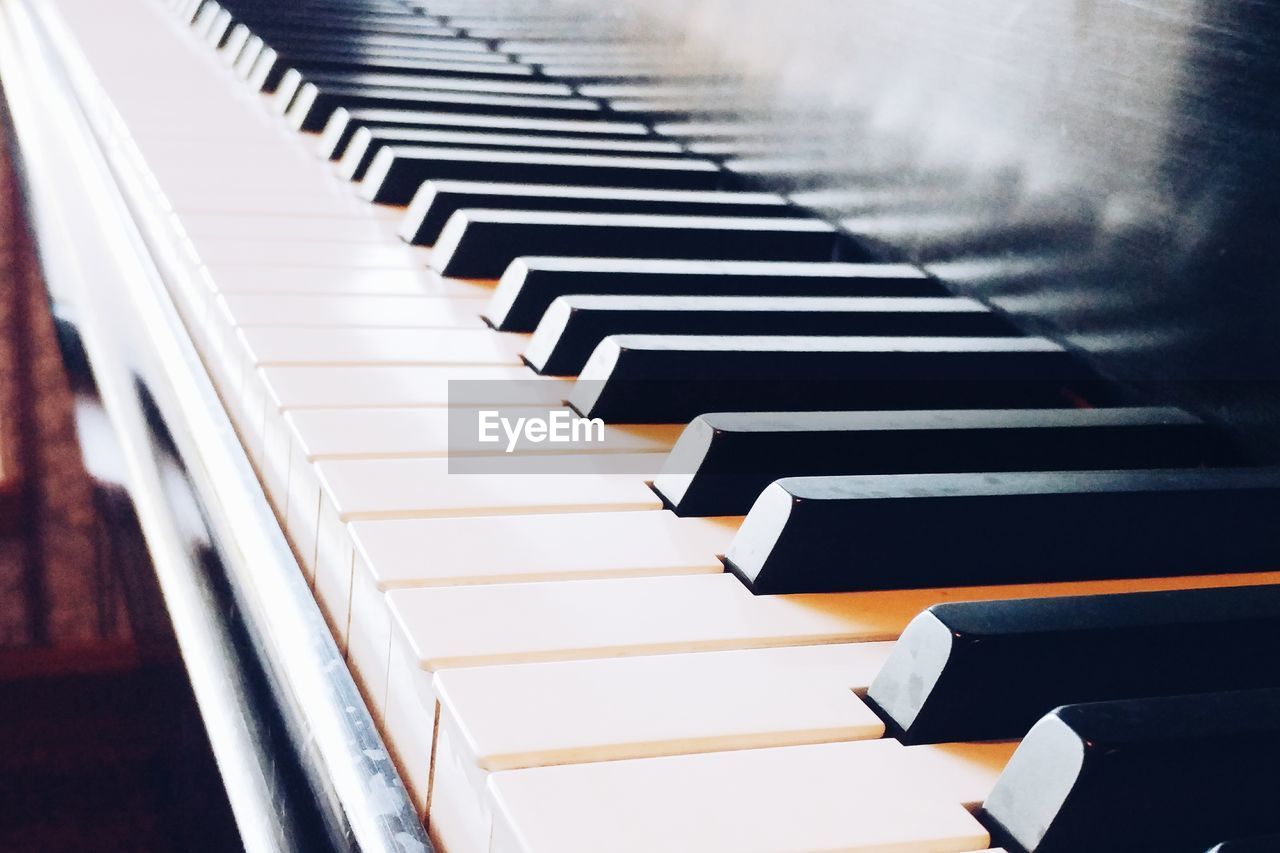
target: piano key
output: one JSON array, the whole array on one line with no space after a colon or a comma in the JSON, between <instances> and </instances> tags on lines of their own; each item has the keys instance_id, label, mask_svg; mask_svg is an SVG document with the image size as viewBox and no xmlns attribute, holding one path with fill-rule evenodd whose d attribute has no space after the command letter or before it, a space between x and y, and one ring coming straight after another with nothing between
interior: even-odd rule
<instances>
[{"instance_id":1,"label":"piano key","mask_svg":"<svg viewBox=\"0 0 1280 853\"><path fill-rule=\"evenodd\" d=\"M936 605L912 620L867 694L894 728L894 734L906 743L1022 738L1038 719L1059 705L1121 699L1280 687L1280 587L1250 587L1087 597Z\"/></svg>"},{"instance_id":2,"label":"piano key","mask_svg":"<svg viewBox=\"0 0 1280 853\"><path fill-rule=\"evenodd\" d=\"M374 216L278 216L224 213L220 212L187 212L173 218L178 227L193 239L210 237L267 241L283 240L288 241L310 240L318 242L369 243L385 244L395 232L394 224Z\"/></svg>"},{"instance_id":3,"label":"piano key","mask_svg":"<svg viewBox=\"0 0 1280 853\"><path fill-rule=\"evenodd\" d=\"M1043 338L991 337L821 337L622 335L606 338L591 355L568 402L583 415L621 422L681 422L707 411L968 408L983 406L1060 406L1068 402L1062 388L1069 381L1083 378L1083 368L1059 345Z\"/></svg>"},{"instance_id":4,"label":"piano key","mask_svg":"<svg viewBox=\"0 0 1280 853\"><path fill-rule=\"evenodd\" d=\"M1212 846L1204 853L1269 853L1280 848L1280 833L1271 835L1262 835L1225 841Z\"/></svg>"},{"instance_id":5,"label":"piano key","mask_svg":"<svg viewBox=\"0 0 1280 853\"><path fill-rule=\"evenodd\" d=\"M667 511L614 512L354 522L351 533L372 580L384 591L401 588L509 583L590 578L722 573L724 568L717 557L727 547L740 519L680 519ZM416 543L432 542L430 553L425 555Z\"/></svg>"},{"instance_id":6,"label":"piano key","mask_svg":"<svg viewBox=\"0 0 1280 853\"><path fill-rule=\"evenodd\" d=\"M1047 470L1194 466L1207 463L1219 464L1231 458L1205 424L1175 407L1136 408L865 412L798 412L716 413L699 416L687 427L653 486L681 516L745 514L761 491L777 478L806 476L970 471ZM525 358L538 341L535 334Z\"/></svg>"},{"instance_id":7,"label":"piano key","mask_svg":"<svg viewBox=\"0 0 1280 853\"><path fill-rule=\"evenodd\" d=\"M470 297L410 296L406 297L382 296L375 299L346 295L318 295L231 293L218 296L218 301L225 305L229 320L236 327L271 326L413 328L479 328L483 325L478 312L482 299Z\"/></svg>"},{"instance_id":8,"label":"piano key","mask_svg":"<svg viewBox=\"0 0 1280 853\"><path fill-rule=\"evenodd\" d=\"M619 853L660 849L666 851L750 850L766 853L801 850L900 850L909 853L942 850L971 850L989 845L988 833L963 805L990 788L1011 749L1004 744L906 748L892 741L880 740L516 770L494 774L489 786L495 818L492 853L582 853L607 849ZM744 819L744 815L785 815L785 820Z\"/></svg>"},{"instance_id":9,"label":"piano key","mask_svg":"<svg viewBox=\"0 0 1280 853\"><path fill-rule=\"evenodd\" d=\"M736 577L722 574L393 589L386 594L399 638L410 657L406 667L430 672L457 667L837 643L893 640L920 611L940 602L1022 598L1276 583L1280 573L1267 572L1036 584L885 590L821 594L753 595Z\"/></svg>"},{"instance_id":10,"label":"piano key","mask_svg":"<svg viewBox=\"0 0 1280 853\"><path fill-rule=\"evenodd\" d=\"M558 297L575 294L619 295L714 296L948 296L946 289L911 265L897 264L809 263L541 257L523 257L512 262L504 273L483 316L498 330L532 332L549 306Z\"/></svg>"},{"instance_id":11,"label":"piano key","mask_svg":"<svg viewBox=\"0 0 1280 853\"><path fill-rule=\"evenodd\" d=\"M409 15L370 19L363 16L338 17L330 14L321 15L308 11L291 14L272 13L268 15L252 13L240 16L254 31L273 41L288 43L296 38L319 37L407 36L424 45L435 46L439 43L451 45L446 50L480 51L485 48L478 40L461 37L455 28L444 26L425 18Z\"/></svg>"},{"instance_id":12,"label":"piano key","mask_svg":"<svg viewBox=\"0 0 1280 853\"><path fill-rule=\"evenodd\" d=\"M275 87L291 71L298 71L305 79L314 74L325 74L337 72L355 72L429 76L435 78L453 77L492 81L529 82L534 73L531 67L505 61L493 61L483 54L476 55L452 56L446 59L420 57L411 53L379 52L353 53L339 49L322 51L303 47L297 50L287 50L282 56L278 49L275 60L283 70L276 77Z\"/></svg>"},{"instance_id":13,"label":"piano key","mask_svg":"<svg viewBox=\"0 0 1280 853\"><path fill-rule=\"evenodd\" d=\"M251 327L238 331L245 345L246 358L258 366L301 365L353 365L367 363L402 365L514 366L519 364L520 341L499 336L486 329L433 329L429 335L415 329L395 329Z\"/></svg>"},{"instance_id":14,"label":"piano key","mask_svg":"<svg viewBox=\"0 0 1280 853\"><path fill-rule=\"evenodd\" d=\"M470 368L369 365L345 367L266 367L257 369L262 385L273 406L281 411L306 408L443 407L449 404L449 381L464 382L470 394L467 401L473 405L519 405L548 407L558 405L568 385L564 381L534 376L524 367L476 367ZM492 391L494 396L486 398L485 393Z\"/></svg>"},{"instance_id":15,"label":"piano key","mask_svg":"<svg viewBox=\"0 0 1280 853\"><path fill-rule=\"evenodd\" d=\"M266 43L280 42L287 48L300 46L317 48L327 46L357 50L366 48L389 49L422 55L436 55L453 57L463 61L509 62L508 57L494 56L486 42L462 37L413 33L381 33L374 29L356 26L315 28L310 30L298 29L294 25L286 26L257 23L250 26Z\"/></svg>"},{"instance_id":16,"label":"piano key","mask_svg":"<svg viewBox=\"0 0 1280 853\"><path fill-rule=\"evenodd\" d=\"M524 353L525 360L538 372L553 375L578 375L597 345L606 337L616 334L735 335L863 335L900 336L923 335L996 335L1015 333L1006 320L974 300L959 298L879 298L598 296L575 295L560 297L549 307Z\"/></svg>"},{"instance_id":17,"label":"piano key","mask_svg":"<svg viewBox=\"0 0 1280 853\"><path fill-rule=\"evenodd\" d=\"M266 268L295 268L303 263L330 268L413 270L421 268L424 258L423 254L402 245L382 243L321 242L314 240L290 240L280 239L269 241L258 239L217 237L193 237L197 254L204 263L214 265L228 265L233 264Z\"/></svg>"},{"instance_id":18,"label":"piano key","mask_svg":"<svg viewBox=\"0 0 1280 853\"><path fill-rule=\"evenodd\" d=\"M307 461L337 458L398 458L421 457L452 458L529 453L543 455L605 453L667 453L679 428L673 425L615 425L604 431L600 441L568 440L553 445L530 440L526 434L514 439L501 434L496 441L482 442L473 431L462 432L458 425L475 419L475 411L460 405L449 408L322 409L293 412L289 416L296 429L295 445L299 445ZM568 409L543 409L534 413L541 417L570 414Z\"/></svg>"},{"instance_id":19,"label":"piano key","mask_svg":"<svg viewBox=\"0 0 1280 853\"><path fill-rule=\"evenodd\" d=\"M598 116L600 108L596 102L580 98L472 93L429 90L417 90L335 83L319 85L307 81L299 89L286 114L286 122L297 131L317 131L322 129L336 108L416 109L442 112L495 113L503 115L583 120Z\"/></svg>"},{"instance_id":20,"label":"piano key","mask_svg":"<svg viewBox=\"0 0 1280 853\"><path fill-rule=\"evenodd\" d=\"M528 135L543 133L578 138L617 139L635 139L647 135L647 129L641 124L607 121L582 121L562 119L545 119L486 114L449 113L422 111L337 108L332 115L320 137L317 148L321 156L335 160L344 156L355 134L365 128L387 132L398 130L452 130L479 129L517 133Z\"/></svg>"},{"instance_id":21,"label":"piano key","mask_svg":"<svg viewBox=\"0 0 1280 853\"><path fill-rule=\"evenodd\" d=\"M738 260L812 261L835 260L840 250L836 231L824 221L796 218L741 219L713 217L463 209L449 219L431 253L429 264L444 275L471 278L498 278L514 258L528 254L606 257L715 258Z\"/></svg>"},{"instance_id":22,"label":"piano key","mask_svg":"<svg viewBox=\"0 0 1280 853\"><path fill-rule=\"evenodd\" d=\"M289 69L296 68L304 71L318 69L364 67L365 62L420 62L447 66L436 70L441 73L456 69L461 73L489 74L498 79L528 79L520 70L528 67L513 63L505 57L484 53L463 53L402 46L358 45L328 40L310 40L303 42L295 40L286 48L278 49L264 45L257 54L238 64L235 75L245 81L252 91L273 93Z\"/></svg>"},{"instance_id":23,"label":"piano key","mask_svg":"<svg viewBox=\"0 0 1280 853\"><path fill-rule=\"evenodd\" d=\"M602 186L620 185L641 188L707 190L717 188L720 174L714 165L704 160L651 157L633 157L581 154L536 153L498 149L476 150L442 147L408 147L384 146L373 159L357 191L364 198L382 204L407 204L424 181L433 179L485 180L537 183L561 183Z\"/></svg>"},{"instance_id":24,"label":"piano key","mask_svg":"<svg viewBox=\"0 0 1280 853\"><path fill-rule=\"evenodd\" d=\"M452 669L439 672L435 685L443 714L462 736L477 768L490 771L702 752L879 738L884 724L853 693L867 687L890 653L893 644L870 642L545 663Z\"/></svg>"},{"instance_id":25,"label":"piano key","mask_svg":"<svg viewBox=\"0 0 1280 853\"><path fill-rule=\"evenodd\" d=\"M495 771L533 767L717 751L879 738L884 726L849 688L868 682L889 650L887 642L755 650L447 670L437 676L434 687L441 708L430 793L432 831L447 842L452 837L489 838L491 813L464 807L469 802L484 803L485 784Z\"/></svg>"},{"instance_id":26,"label":"piano key","mask_svg":"<svg viewBox=\"0 0 1280 853\"><path fill-rule=\"evenodd\" d=\"M271 100L272 111L280 115L286 114L304 84L309 83L319 88L320 93L312 105L312 109L324 109L324 90L329 86L356 87L384 90L404 89L413 92L473 92L483 95L510 96L534 96L555 97L572 95L572 90L564 84L525 80L500 80L424 74L399 74L364 70L354 71L341 69L303 72L292 67L282 77Z\"/></svg>"},{"instance_id":27,"label":"piano key","mask_svg":"<svg viewBox=\"0 0 1280 853\"><path fill-rule=\"evenodd\" d=\"M313 266L262 267L228 264L206 266L207 276L217 283L217 289L226 293L264 293L310 295L332 294L472 296L487 296L493 288L461 280L445 279L425 269L396 269L340 268Z\"/></svg>"},{"instance_id":28,"label":"piano key","mask_svg":"<svg viewBox=\"0 0 1280 853\"><path fill-rule=\"evenodd\" d=\"M386 145L412 146L486 148L562 153L595 153L646 156L684 156L682 149L674 143L643 139L610 139L556 136L551 134L520 134L411 129L373 130L367 127L357 130L338 165L338 175L353 180L361 180L374 157Z\"/></svg>"},{"instance_id":29,"label":"piano key","mask_svg":"<svg viewBox=\"0 0 1280 853\"><path fill-rule=\"evenodd\" d=\"M1107 471L917 474L797 478L778 481L761 493L727 555L727 564L755 593L808 592L928 586L961 583L1033 583L1082 579L1264 570L1280 563L1280 537L1271 522L1280 506L1280 477L1271 469L1156 469Z\"/></svg>"},{"instance_id":30,"label":"piano key","mask_svg":"<svg viewBox=\"0 0 1280 853\"><path fill-rule=\"evenodd\" d=\"M659 190L561 185L508 184L441 180L425 182L413 197L399 233L405 241L415 245L433 245L450 216L462 208L613 213L630 213L761 218L800 215L780 197L770 193Z\"/></svg>"},{"instance_id":31,"label":"piano key","mask_svg":"<svg viewBox=\"0 0 1280 853\"><path fill-rule=\"evenodd\" d=\"M1008 763L983 805L983 814L992 825L1027 853L1052 853L1056 851L1201 850L1227 835L1271 834L1280 830L1271 783L1280 754L1280 690L1259 690L1071 705L1056 709L1035 725Z\"/></svg>"}]
</instances>

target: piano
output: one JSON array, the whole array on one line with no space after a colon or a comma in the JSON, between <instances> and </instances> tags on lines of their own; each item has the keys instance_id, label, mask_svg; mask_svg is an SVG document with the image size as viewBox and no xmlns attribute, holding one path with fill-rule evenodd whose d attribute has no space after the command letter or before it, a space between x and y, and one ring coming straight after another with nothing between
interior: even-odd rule
<instances>
[{"instance_id":1,"label":"piano","mask_svg":"<svg viewBox=\"0 0 1280 853\"><path fill-rule=\"evenodd\" d=\"M245 849L493 853L881 851L1280 850L1280 495L1273 245L1276 216L1275 12L1261 4L767 3L756 0L601 4L545 0L0 0L0 70L6 127L53 310L89 363Z\"/></svg>"}]
</instances>

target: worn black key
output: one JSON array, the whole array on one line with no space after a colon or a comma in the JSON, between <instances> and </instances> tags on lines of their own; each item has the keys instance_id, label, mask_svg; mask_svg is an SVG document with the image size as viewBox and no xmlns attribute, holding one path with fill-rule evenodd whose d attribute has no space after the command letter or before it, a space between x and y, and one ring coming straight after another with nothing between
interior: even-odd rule
<instances>
[{"instance_id":1,"label":"worn black key","mask_svg":"<svg viewBox=\"0 0 1280 853\"><path fill-rule=\"evenodd\" d=\"M350 108L411 109L444 112L494 113L503 115L573 119L589 119L599 115L600 108L597 102L579 98L512 95L406 89L338 84L325 84L321 87L309 82L300 87L286 114L287 123L296 130L315 131L322 129L337 106Z\"/></svg>"},{"instance_id":2,"label":"worn black key","mask_svg":"<svg viewBox=\"0 0 1280 853\"><path fill-rule=\"evenodd\" d=\"M1048 582L1243 572L1280 568L1280 527L1274 523L1280 507L1280 471L1269 469L1149 469L1063 472L965 473L810 477L778 480L761 493L727 552L727 564L754 591L763 594Z\"/></svg>"},{"instance_id":3,"label":"worn black key","mask_svg":"<svg viewBox=\"0 0 1280 853\"><path fill-rule=\"evenodd\" d=\"M1280 833L1280 809L1276 808L1275 774L1280 762L1280 690L1269 689L1072 705L1057 709L1036 724L1014 753L983 805L982 816L993 832L993 841L1027 853L1130 853L1134 851L1198 853L1224 837Z\"/></svg>"},{"instance_id":4,"label":"worn black key","mask_svg":"<svg viewBox=\"0 0 1280 853\"><path fill-rule=\"evenodd\" d=\"M866 694L899 739L910 744L1022 738L1041 716L1063 704L1248 689L1280 687L1280 586L1244 587L942 604L929 608L908 625Z\"/></svg>"},{"instance_id":5,"label":"worn black key","mask_svg":"<svg viewBox=\"0 0 1280 853\"><path fill-rule=\"evenodd\" d=\"M495 80L484 77L472 77L419 74L410 75L379 72L326 71L305 73L292 67L282 78L271 102L271 108L276 114L285 115L306 81L314 84L322 90L313 105L313 109L323 109L324 88L330 85L367 87L381 89L402 89L427 92L474 92L486 95L511 96L560 97L572 95L572 90L564 84L527 80Z\"/></svg>"},{"instance_id":6,"label":"worn black key","mask_svg":"<svg viewBox=\"0 0 1280 853\"><path fill-rule=\"evenodd\" d=\"M1060 346L1043 338L879 337L792 337L618 335L606 339L596 348L571 392L570 402L580 413L612 422L684 423L706 411L795 411L1058 406L1066 404L1065 385L1088 377L1083 368Z\"/></svg>"},{"instance_id":7,"label":"worn black key","mask_svg":"<svg viewBox=\"0 0 1280 853\"><path fill-rule=\"evenodd\" d=\"M607 139L560 136L552 134L524 134L458 130L394 130L376 134L367 127L357 131L338 166L338 174L353 180L361 180L377 152L387 145L465 148L500 148L512 151L526 151L542 153L587 154L650 157L685 157L684 151L675 143L654 139Z\"/></svg>"},{"instance_id":8,"label":"worn black key","mask_svg":"<svg viewBox=\"0 0 1280 853\"><path fill-rule=\"evenodd\" d=\"M653 487L676 513L683 516L742 515L771 482L785 477L966 471L1015 471L1171 467L1224 463L1232 457L1205 423L1175 408L1143 408L934 410L915 411L714 413L699 416L682 432Z\"/></svg>"},{"instance_id":9,"label":"worn black key","mask_svg":"<svg viewBox=\"0 0 1280 853\"><path fill-rule=\"evenodd\" d=\"M542 133L585 139L640 139L649 133L642 124L604 121L585 121L504 116L493 114L448 113L420 111L359 109L349 111L340 107L332 114L321 135L319 149L322 155L336 161L344 156L361 131L391 133L400 130L415 130L420 131L478 129L533 135Z\"/></svg>"},{"instance_id":10,"label":"worn black key","mask_svg":"<svg viewBox=\"0 0 1280 853\"><path fill-rule=\"evenodd\" d=\"M975 300L953 297L934 298L649 296L573 295L558 298L544 315L525 352L524 358L538 373L567 376L578 374L597 345L606 337L617 334L750 335L990 336L1016 333L1005 320Z\"/></svg>"},{"instance_id":11,"label":"worn black key","mask_svg":"<svg viewBox=\"0 0 1280 853\"><path fill-rule=\"evenodd\" d=\"M415 245L433 245L452 213L465 208L613 213L631 213L765 218L802 215L780 196L771 193L633 189L629 188L441 181L428 181L421 186L410 204L400 231L401 238Z\"/></svg>"},{"instance_id":12,"label":"worn black key","mask_svg":"<svg viewBox=\"0 0 1280 853\"><path fill-rule=\"evenodd\" d=\"M523 255L550 255L594 257L719 258L735 260L817 261L839 259L839 238L833 226L821 220L797 218L741 218L468 209L457 212L446 225L431 254L429 265L446 276L496 279L514 259Z\"/></svg>"},{"instance_id":13,"label":"worn black key","mask_svg":"<svg viewBox=\"0 0 1280 853\"><path fill-rule=\"evenodd\" d=\"M903 264L817 263L543 257L523 257L513 262L504 273L483 315L495 328L504 331L533 331L554 299L570 294L656 295L803 296L946 296L943 286L914 267Z\"/></svg>"},{"instance_id":14,"label":"worn black key","mask_svg":"<svg viewBox=\"0 0 1280 853\"><path fill-rule=\"evenodd\" d=\"M709 161L691 159L611 156L607 155L538 153L500 149L487 150L438 147L404 147L384 146L371 163L357 191L365 198L383 204L407 204L424 181L435 179L485 180L542 183L563 183L606 186L616 185L657 188L713 189L719 181L719 170Z\"/></svg>"}]
</instances>

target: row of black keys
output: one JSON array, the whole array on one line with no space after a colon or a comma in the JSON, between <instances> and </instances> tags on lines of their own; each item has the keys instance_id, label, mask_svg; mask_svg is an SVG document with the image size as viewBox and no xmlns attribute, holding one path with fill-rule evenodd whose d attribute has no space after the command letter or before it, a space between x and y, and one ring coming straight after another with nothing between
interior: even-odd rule
<instances>
[{"instance_id":1,"label":"row of black keys","mask_svg":"<svg viewBox=\"0 0 1280 853\"><path fill-rule=\"evenodd\" d=\"M983 815L998 841L1014 849L1051 853L1090 849L1199 851L1224 838L1280 832L1280 811L1274 808L1280 741L1280 586L1266 586L1167 592L936 605L910 622L865 697L899 739L910 744L1023 738L983 806ZM1253 839L1238 849L1274 849L1275 839Z\"/></svg>"},{"instance_id":2,"label":"row of black keys","mask_svg":"<svg viewBox=\"0 0 1280 853\"><path fill-rule=\"evenodd\" d=\"M1266 784L1276 759L1278 696L1261 688L1277 686L1280 588L1257 588L937 606L911 623L867 697L906 743L1028 737L984 808L998 835L1029 850L1076 850L1095 843L1100 821L1115 849L1196 849L1221 835L1276 831ZM860 568L857 589L1061 578L1087 576L1133 575L1136 556L1155 574L1176 574L1164 561L1180 554L1188 571L1204 571L1206 556L1195 543L1243 532L1243 545L1221 570L1268 565L1269 543L1259 538L1275 499L1269 475L1255 472L1082 472L1078 474L926 475L913 478L830 476L778 482L751 514L730 564L763 592L784 562L853 563ZM780 476L945 470L959 463L983 470L1196 465L1229 459L1200 423L1173 409L849 412L708 415L691 424L655 487L683 515L745 512L749 498ZM832 322L831 335L947 335L949 329L896 324L954 322L970 334L999 334L991 315L972 303L937 301L956 316L931 317L930 300L769 300L663 298L642 287L639 298L576 297L581 287L544 280L544 286L506 287L497 307L541 317L556 296L566 295L551 311L559 334L541 331L531 347L550 372L578 373L595 346L640 315L673 325L642 330L707 334L739 313L765 331L777 323ZM726 283L732 276L661 262L627 274L680 294L679 275ZM1270 838L1221 844L1220 852L1275 848ZM440 211L422 203L408 226L420 230ZM1031 727L1055 705L1132 697L1163 697L1061 708ZM460 210L488 188L456 184ZM933 292L927 280L905 274L893 284ZM1072 531L1071 548L1045 548L1063 529ZM956 554L982 553L982 566L956 565ZM1151 531L1137 530L1135 521L1165 511ZM832 267L818 286L832 286L844 271ZM1253 691L1187 698L1176 694L1242 690ZM525 285L539 265L519 264ZM993 562L992 541L1009 545ZM635 379L653 382L654 372L638 371ZM752 539L773 537L762 553ZM751 573L751 556L767 555ZM1142 790L1145 809L1131 797Z\"/></svg>"},{"instance_id":3,"label":"row of black keys","mask_svg":"<svg viewBox=\"0 0 1280 853\"><path fill-rule=\"evenodd\" d=\"M1062 348L1041 339L1018 337L985 307L966 300L919 297L941 292L936 283L908 269L823 264L536 258L511 263L487 314L498 329L538 327L527 358L548 372L582 374L570 402L585 414L610 420L679 422L710 410L898 409L1062 406L1064 387L1085 388L1090 378ZM836 477L781 482L765 491L727 562L757 592L815 591L1236 570L1271 566L1272 540L1236 504L1265 508L1272 493L1269 475L1189 470L1004 476L993 486L984 475L929 476L910 481L901 497L877 493L879 482ZM1231 461L1202 428L1169 411L1047 410L1040 412L919 412L714 416L691 427L655 487L679 514L742 514L769 483L785 477L949 471L1034 471L1191 466ZM458 205L437 245L461 245L462 234L476 235L473 252L498 248L503 265L531 246L562 250L557 234L594 232L601 217L532 211L472 211ZM447 182L424 192L408 227L419 230L442 197L464 206L486 191L496 204L515 198L556 206L563 197L600 201L609 191L533 184L505 189ZM1135 555L1136 529L1094 518L1121 519L1110 507L1149 518L1164 504L1179 510L1163 522L1177 534L1156 536ZM1009 505L1007 529L990 544L982 520L994 505ZM981 568L959 567L951 556L964 541L985 549ZM1075 552L1044 552L1054 530L1078 529ZM936 515L937 537L909 537L915 519ZM1216 535L1209 525L1220 516L1231 519L1240 536ZM686 242L691 254L715 241L700 230ZM640 241L616 222L619 252ZM780 215L751 221L814 224ZM768 207L771 197L758 193L749 204ZM715 438L690 458L704 433ZM822 235L825 225L793 233ZM563 227L575 215L582 227Z\"/></svg>"}]
</instances>

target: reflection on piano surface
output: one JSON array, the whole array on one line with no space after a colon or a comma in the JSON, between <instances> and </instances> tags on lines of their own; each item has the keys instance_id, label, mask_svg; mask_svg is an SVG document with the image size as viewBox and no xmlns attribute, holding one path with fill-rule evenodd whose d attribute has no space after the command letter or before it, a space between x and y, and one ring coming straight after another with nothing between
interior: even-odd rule
<instances>
[{"instance_id":1,"label":"reflection on piano surface","mask_svg":"<svg viewBox=\"0 0 1280 853\"><path fill-rule=\"evenodd\" d=\"M198 540L224 564L295 737L331 771L343 747L356 781L333 772L334 846L475 853L866 850L872 851L1280 850L1272 779L1280 754L1280 487L1274 310L1264 289L1275 221L1274 11L1258 3L1076 4L662 2L604 7L575 0L135 0L114 5L58 0L39 12L10 0L6 43L44 43L102 160L103 193L120 198L138 274L80 292L88 308L122 315L89 334L91 351L123 342L124 386L196 490ZM289 631L322 623L282 592L306 584L332 637ZM46 131L19 91L13 108L19 144ZM29 140L30 195L58 184ZM605 425L557 443L546 426L581 418ZM487 444L488 419L524 429ZM282 554L282 530L298 573L276 576ZM224 769L243 830L249 807ZM364 704L337 700L349 686L340 653Z\"/></svg>"}]
</instances>

